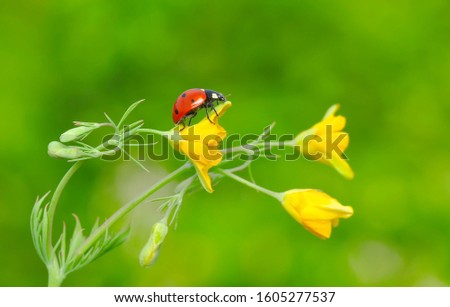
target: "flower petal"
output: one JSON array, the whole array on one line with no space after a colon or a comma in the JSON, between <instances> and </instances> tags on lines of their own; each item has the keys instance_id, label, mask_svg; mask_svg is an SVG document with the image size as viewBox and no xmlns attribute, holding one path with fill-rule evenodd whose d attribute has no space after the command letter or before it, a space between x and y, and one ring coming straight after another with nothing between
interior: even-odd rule
<instances>
[{"instance_id":1,"label":"flower petal","mask_svg":"<svg viewBox=\"0 0 450 307\"><path fill-rule=\"evenodd\" d=\"M341 131L345 128L346 122L346 117L339 115L335 117L335 113L338 109L340 105L334 105L329 108L324 117L323 120L316 124L311 128L300 133L293 141L297 149L299 149L305 157L311 160L315 160L333 167L341 174L348 179L352 179L354 174L347 161L344 152L347 148L349 144L349 137L348 133Z\"/></svg>"},{"instance_id":2,"label":"flower petal","mask_svg":"<svg viewBox=\"0 0 450 307\"><path fill-rule=\"evenodd\" d=\"M330 237L333 226L337 226L340 218L350 218L353 214L353 208L349 206L343 206L335 199L320 191L312 189L298 189L285 192L281 203L288 213L308 230L317 236L323 239Z\"/></svg>"},{"instance_id":3,"label":"flower petal","mask_svg":"<svg viewBox=\"0 0 450 307\"><path fill-rule=\"evenodd\" d=\"M326 120L330 117L334 116L334 115L340 107L340 104L336 104L329 107L329 108L326 112L322 120Z\"/></svg>"},{"instance_id":4,"label":"flower petal","mask_svg":"<svg viewBox=\"0 0 450 307\"><path fill-rule=\"evenodd\" d=\"M322 239L326 239L330 238L332 230L332 225L330 221L322 220L303 220L302 225L309 231L318 237Z\"/></svg>"},{"instance_id":5,"label":"flower petal","mask_svg":"<svg viewBox=\"0 0 450 307\"><path fill-rule=\"evenodd\" d=\"M330 165L334 168L343 176L348 179L353 179L354 177L354 173L349 164L345 158L340 156L335 153L332 154L332 158L331 160L327 160Z\"/></svg>"},{"instance_id":6,"label":"flower petal","mask_svg":"<svg viewBox=\"0 0 450 307\"><path fill-rule=\"evenodd\" d=\"M172 129L172 146L183 153L191 160L194 165L200 181L205 190L211 193L213 192L210 177L208 173L210 168L219 164L222 160L222 154L219 149L219 145L226 136L226 132L224 128L218 124L218 120L232 104L228 101L216 107L216 111L209 114L210 122L206 116L198 123L192 126L186 127L182 129L178 126Z\"/></svg>"},{"instance_id":7,"label":"flower petal","mask_svg":"<svg viewBox=\"0 0 450 307\"><path fill-rule=\"evenodd\" d=\"M332 116L314 125L313 128L316 129L316 134L323 134L328 133L329 129L330 130L334 132L342 131L345 127L346 123L346 119L343 115L340 115L336 116ZM331 129L329 128L326 127L331 127Z\"/></svg>"}]
</instances>

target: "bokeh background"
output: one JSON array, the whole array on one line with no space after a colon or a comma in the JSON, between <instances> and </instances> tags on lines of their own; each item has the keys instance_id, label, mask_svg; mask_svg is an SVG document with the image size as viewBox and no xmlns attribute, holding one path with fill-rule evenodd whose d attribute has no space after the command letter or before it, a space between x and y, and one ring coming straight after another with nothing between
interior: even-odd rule
<instances>
[{"instance_id":1,"label":"bokeh background","mask_svg":"<svg viewBox=\"0 0 450 307\"><path fill-rule=\"evenodd\" d=\"M331 239L324 241L315 237L300 226L272 199L230 180L223 180L212 195L202 191L188 197L181 210L176 230L171 229L154 267L146 270L138 265L138 253L146 241L152 224L158 217L155 204L145 204L131 214L132 236L128 242L85 268L70 275L63 285L70 286L437 286L450 284L450 120L450 2L443 0L415 1L255 1L0 1L0 137L1 143L0 286L46 286L46 270L34 251L29 230L29 215L36 196L54 188L70 165L47 156L47 144L71 127L71 120L102 121L104 110L117 119L134 100L147 99L132 118L146 120L146 127L171 129L171 107L176 98L183 90L194 87L213 88L231 96L234 106L221 121L229 133L258 133L269 123L277 121L276 133L296 133L313 125L331 104L342 103L341 113L347 117L351 143L347 152L357 177L349 182L327 166L306 161L255 161L253 170L257 183L274 190L311 187L322 190L355 209L355 215L335 229ZM58 228L64 219L73 226L72 212L79 215L84 226L89 228L97 216L107 217L129 199L182 163L171 159L162 163L146 162L152 173L148 174L132 163L91 161L73 178L58 207Z\"/></svg>"}]
</instances>

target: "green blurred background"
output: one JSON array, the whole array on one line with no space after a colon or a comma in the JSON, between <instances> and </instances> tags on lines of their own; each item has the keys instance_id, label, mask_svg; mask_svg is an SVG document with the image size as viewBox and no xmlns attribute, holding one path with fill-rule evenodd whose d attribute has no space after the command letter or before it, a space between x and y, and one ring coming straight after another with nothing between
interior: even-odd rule
<instances>
[{"instance_id":1,"label":"green blurred background","mask_svg":"<svg viewBox=\"0 0 450 307\"><path fill-rule=\"evenodd\" d=\"M140 268L137 257L148 236L152 224L158 217L155 204L145 204L132 213L132 236L128 242L85 268L70 275L63 285L70 286L401 286L450 285L450 145L448 140L450 107L450 2L443 0L415 1L239 1L0 1L0 63L1 143L0 286L46 286L46 270L34 251L29 230L29 215L36 196L54 188L70 165L47 156L47 144L69 128L72 120L101 121L105 110L116 119L134 100L147 99L132 118L145 119L147 128L171 129L171 107L176 98L183 90L194 87L213 88L231 96L234 106L221 121L229 133L256 133L273 121L277 122L275 133L296 133L313 125L331 104L342 103L341 113L347 117L351 143L347 152L357 177L349 182L327 166L306 161L255 161L253 170L257 183L274 190L311 187L321 189L355 210L355 215L335 229L330 240L322 241L303 229L272 199L230 180L223 180L212 195L202 191L188 197L181 210L177 229L170 231L155 266L150 269ZM73 178L58 207L58 228L63 219L73 226L72 212L78 214L86 227L90 227L96 216L107 217L128 200L182 163L172 160L162 163L146 162L152 173L148 175L131 162L90 162Z\"/></svg>"}]
</instances>

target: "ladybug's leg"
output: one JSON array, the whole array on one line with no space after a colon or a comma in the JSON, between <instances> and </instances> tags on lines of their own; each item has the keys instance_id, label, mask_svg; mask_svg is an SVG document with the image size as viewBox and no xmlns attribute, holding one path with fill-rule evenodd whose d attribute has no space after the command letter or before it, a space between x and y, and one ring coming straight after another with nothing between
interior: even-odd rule
<instances>
[{"instance_id":1,"label":"ladybug's leg","mask_svg":"<svg viewBox=\"0 0 450 307\"><path fill-rule=\"evenodd\" d=\"M216 124L210 119L208 110L209 109L205 108L206 111L206 115L211 124Z\"/></svg>"},{"instance_id":2,"label":"ladybug's leg","mask_svg":"<svg viewBox=\"0 0 450 307\"><path fill-rule=\"evenodd\" d=\"M219 115L214 107L214 105L211 105L211 109L214 110L214 111L217 116L218 118L219 116Z\"/></svg>"},{"instance_id":3,"label":"ladybug's leg","mask_svg":"<svg viewBox=\"0 0 450 307\"><path fill-rule=\"evenodd\" d=\"M183 125L182 129L179 130L179 132L180 132L186 128L185 122L183 121L180 123Z\"/></svg>"},{"instance_id":4,"label":"ladybug's leg","mask_svg":"<svg viewBox=\"0 0 450 307\"><path fill-rule=\"evenodd\" d=\"M190 127L191 123L193 117L190 117L188 125L189 125Z\"/></svg>"}]
</instances>

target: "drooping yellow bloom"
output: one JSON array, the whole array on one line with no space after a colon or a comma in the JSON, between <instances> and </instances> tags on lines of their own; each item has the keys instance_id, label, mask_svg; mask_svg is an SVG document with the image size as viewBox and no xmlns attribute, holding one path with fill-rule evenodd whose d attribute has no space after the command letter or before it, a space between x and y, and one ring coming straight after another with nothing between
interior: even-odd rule
<instances>
[{"instance_id":1,"label":"drooping yellow bloom","mask_svg":"<svg viewBox=\"0 0 450 307\"><path fill-rule=\"evenodd\" d=\"M204 188L209 192L213 192L211 183L211 179L208 173L210 168L219 164L222 160L222 154L218 146L226 136L226 130L218 124L218 120L232 104L228 101L216 107L218 117L214 111L209 114L212 123L205 117L198 123L192 126L186 127L182 130L179 126L172 129L169 135L169 140L174 148L180 151L188 157L193 162L199 178Z\"/></svg>"},{"instance_id":2,"label":"drooping yellow bloom","mask_svg":"<svg viewBox=\"0 0 450 307\"><path fill-rule=\"evenodd\" d=\"M348 146L349 142L349 135L345 132L341 131L344 129L346 122L346 118L340 115L334 116L339 107L339 105L334 105L329 108L321 122L318 123L309 129L300 133L294 140L294 144L308 159L316 160L333 167L342 175L349 179L353 178L354 174L344 154L344 152Z\"/></svg>"},{"instance_id":3,"label":"drooping yellow bloom","mask_svg":"<svg viewBox=\"0 0 450 307\"><path fill-rule=\"evenodd\" d=\"M337 200L318 190L310 189L295 189L284 192L282 199L282 204L286 211L309 231L320 238L325 239L331 237L332 226L337 226L339 222L339 218L350 218L353 214L353 208L349 206L342 206Z\"/></svg>"}]
</instances>

